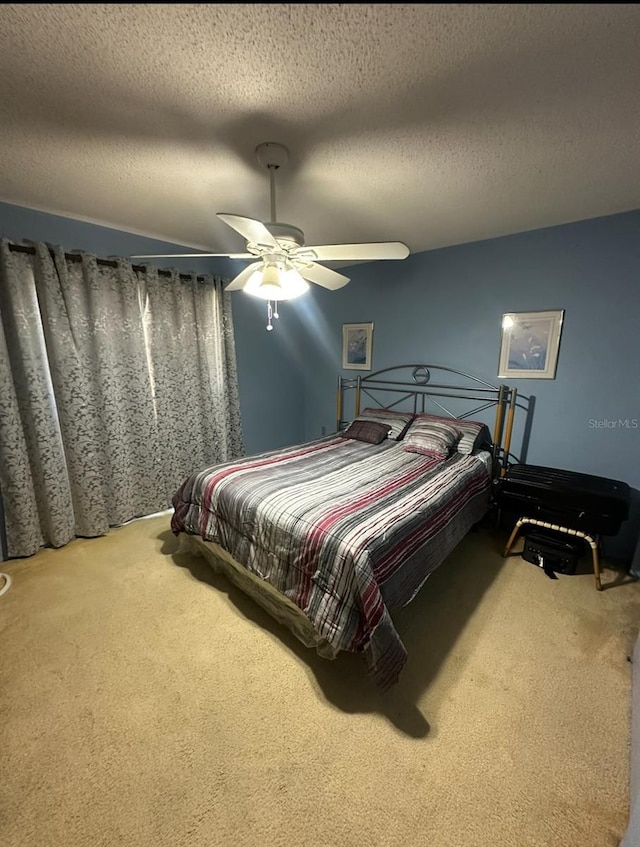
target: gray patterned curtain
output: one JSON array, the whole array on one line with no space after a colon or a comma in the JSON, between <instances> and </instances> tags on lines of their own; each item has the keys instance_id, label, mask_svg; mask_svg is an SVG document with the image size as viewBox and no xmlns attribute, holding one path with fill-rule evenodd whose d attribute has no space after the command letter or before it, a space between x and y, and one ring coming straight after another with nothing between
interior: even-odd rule
<instances>
[{"instance_id":1,"label":"gray patterned curtain","mask_svg":"<svg viewBox=\"0 0 640 847\"><path fill-rule=\"evenodd\" d=\"M174 491L192 470L236 457L243 453L230 300L219 279L159 275L155 269L140 274L124 259L115 268L98 263L95 257L83 253L81 261L66 260L63 250L37 243L34 255L12 251L6 238L0 244L0 490L4 508L8 557L31 555L44 545L61 546L76 536L95 537L128 520L168 508Z\"/></svg>"}]
</instances>

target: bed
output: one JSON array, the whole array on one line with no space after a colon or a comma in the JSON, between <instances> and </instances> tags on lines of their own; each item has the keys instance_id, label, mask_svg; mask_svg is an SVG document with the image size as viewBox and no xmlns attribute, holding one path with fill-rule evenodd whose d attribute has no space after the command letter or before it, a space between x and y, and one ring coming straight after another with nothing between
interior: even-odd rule
<instances>
[{"instance_id":1,"label":"bed","mask_svg":"<svg viewBox=\"0 0 640 847\"><path fill-rule=\"evenodd\" d=\"M492 480L503 471L512 424L516 392L440 366L410 365L380 371L363 378L339 379L336 432L310 441L197 470L184 481L173 498L172 532L182 539L182 547L201 554L323 658L333 658L341 651L363 653L370 676L382 691L395 684L408 656L391 618L393 610L410 603L431 575L488 509ZM479 407L454 415L440 402L445 397L482 401ZM442 385L430 382L436 368L464 378L469 384ZM496 408L493 436L485 424L471 420L492 405ZM353 391L353 414L345 421L342 416L347 395ZM438 403L435 412L426 409L427 402ZM383 392L388 402L380 404L379 392ZM507 440L501 444L505 420ZM361 412L362 397L368 404ZM408 382L400 377L408 370Z\"/></svg>"}]
</instances>

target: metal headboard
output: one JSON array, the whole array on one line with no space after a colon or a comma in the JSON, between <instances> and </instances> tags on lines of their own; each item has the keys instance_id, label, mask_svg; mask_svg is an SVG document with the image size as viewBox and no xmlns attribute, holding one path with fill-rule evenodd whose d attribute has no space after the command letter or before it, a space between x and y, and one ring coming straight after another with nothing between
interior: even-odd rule
<instances>
[{"instance_id":1,"label":"metal headboard","mask_svg":"<svg viewBox=\"0 0 640 847\"><path fill-rule=\"evenodd\" d=\"M403 403L403 410L419 413L428 412L427 403L432 402L439 410L433 413L459 419L472 418L495 405L495 416L493 432L493 461L494 477L505 474L510 451L518 389L502 384L496 386L470 374L446 366L427 364L408 364L388 368L363 376L338 378L337 401L337 430L342 430L350 422L344 419L346 392L355 390L354 407L354 417L359 416L363 394L367 396L377 407L391 409ZM435 398L453 398L477 402L481 404L456 415ZM462 384L453 385L442 381L448 379L451 374L462 378ZM384 403L376 394L384 393ZM434 375L437 381L431 382Z\"/></svg>"}]
</instances>

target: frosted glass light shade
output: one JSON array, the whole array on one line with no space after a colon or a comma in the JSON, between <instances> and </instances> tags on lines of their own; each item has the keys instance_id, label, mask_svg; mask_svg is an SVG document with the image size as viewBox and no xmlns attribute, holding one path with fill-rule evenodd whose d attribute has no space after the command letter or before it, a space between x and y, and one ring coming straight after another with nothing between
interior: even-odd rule
<instances>
[{"instance_id":1,"label":"frosted glass light shade","mask_svg":"<svg viewBox=\"0 0 640 847\"><path fill-rule=\"evenodd\" d=\"M309 285L298 272L293 268L281 270L274 264L267 264L264 269L256 271L250 278L244 288L245 292L262 299L279 301L293 299L303 294L309 290Z\"/></svg>"}]
</instances>

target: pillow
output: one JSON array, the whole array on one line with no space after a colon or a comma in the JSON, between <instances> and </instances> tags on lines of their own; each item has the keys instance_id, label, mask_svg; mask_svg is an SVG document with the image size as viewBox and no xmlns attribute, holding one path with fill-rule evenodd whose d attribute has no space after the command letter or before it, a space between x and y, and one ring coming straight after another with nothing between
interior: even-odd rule
<instances>
[{"instance_id":1,"label":"pillow","mask_svg":"<svg viewBox=\"0 0 640 847\"><path fill-rule=\"evenodd\" d=\"M358 417L377 421L390 426L388 437L393 440L400 441L403 437L415 416L413 412L401 412L383 408L368 408L361 411Z\"/></svg>"},{"instance_id":2,"label":"pillow","mask_svg":"<svg viewBox=\"0 0 640 847\"><path fill-rule=\"evenodd\" d=\"M433 421L424 419L420 420L416 419L412 424L403 442L403 449L409 452L419 453L440 458L446 458L451 454L461 437L460 431L451 423L444 421Z\"/></svg>"},{"instance_id":3,"label":"pillow","mask_svg":"<svg viewBox=\"0 0 640 847\"><path fill-rule=\"evenodd\" d=\"M344 438L348 438L374 444L379 444L388 437L391 427L387 424L372 420L368 420L357 418L350 424L346 430L339 434Z\"/></svg>"},{"instance_id":4,"label":"pillow","mask_svg":"<svg viewBox=\"0 0 640 847\"><path fill-rule=\"evenodd\" d=\"M436 422L445 422L453 425L461 433L461 437L456 446L456 452L463 455L469 455L481 449L491 449L492 443L492 438L488 427L485 423L461 419L450 418L423 413L416 415L416 422L419 420L426 420Z\"/></svg>"}]
</instances>

